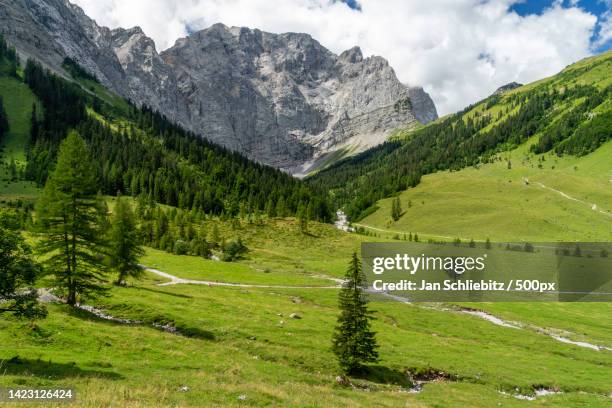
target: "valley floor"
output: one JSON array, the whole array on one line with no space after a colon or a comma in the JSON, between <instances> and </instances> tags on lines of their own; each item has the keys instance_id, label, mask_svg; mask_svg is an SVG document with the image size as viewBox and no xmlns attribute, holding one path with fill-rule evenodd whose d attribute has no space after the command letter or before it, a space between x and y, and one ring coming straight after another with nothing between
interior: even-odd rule
<instances>
[{"instance_id":1,"label":"valley floor","mask_svg":"<svg viewBox=\"0 0 612 408\"><path fill-rule=\"evenodd\" d=\"M329 346L337 313L337 290L333 278L341 277L351 251L358 249L360 241L374 238L344 233L327 225L311 224L311 235L303 236L291 220L277 220L264 225L244 225L241 233L250 249L248 259L233 264L186 256L179 256L148 249L142 263L167 275L148 272L144 280L131 282L128 288L112 288L110 296L86 303L112 316L133 321L131 325L106 320L88 312L49 302L49 317L32 328L27 323L0 319L0 386L75 386L79 406L338 406L522 406L535 403L539 406L607 406L611 401L610 375L612 352L561 342L550 336L551 331L569 339L612 348L611 303L512 303L449 305L373 301L381 360L361 378L351 379L351 385L337 383L338 367ZM512 324L499 325L478 315L462 312L462 307L478 308ZM240 286L176 283L179 279L244 284ZM164 331L154 325L175 327L179 334ZM413 388L409 380L418 381L422 387Z\"/></svg>"}]
</instances>

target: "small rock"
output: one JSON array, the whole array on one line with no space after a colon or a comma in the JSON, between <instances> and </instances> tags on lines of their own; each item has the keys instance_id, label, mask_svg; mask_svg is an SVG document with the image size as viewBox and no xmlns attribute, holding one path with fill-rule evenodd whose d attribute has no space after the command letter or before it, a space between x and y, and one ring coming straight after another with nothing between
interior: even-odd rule
<instances>
[{"instance_id":1,"label":"small rock","mask_svg":"<svg viewBox=\"0 0 612 408\"><path fill-rule=\"evenodd\" d=\"M298 314L296 313L292 313L291 315L290 313L290 318L295 319L299 319L303 318Z\"/></svg>"},{"instance_id":2,"label":"small rock","mask_svg":"<svg viewBox=\"0 0 612 408\"><path fill-rule=\"evenodd\" d=\"M347 386L351 384L350 383L346 377L341 375L337 375L335 379L337 383L343 386Z\"/></svg>"}]
</instances>

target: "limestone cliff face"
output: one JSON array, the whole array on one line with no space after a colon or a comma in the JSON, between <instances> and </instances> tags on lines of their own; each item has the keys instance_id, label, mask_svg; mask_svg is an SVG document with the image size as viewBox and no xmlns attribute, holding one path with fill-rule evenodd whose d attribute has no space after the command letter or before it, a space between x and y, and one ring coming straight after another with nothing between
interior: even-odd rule
<instances>
[{"instance_id":1,"label":"limestone cliff face","mask_svg":"<svg viewBox=\"0 0 612 408\"><path fill-rule=\"evenodd\" d=\"M65 0L0 0L0 22L7 37L24 57L34 57L61 74L63 57L69 56L97 77L104 85L137 103L150 106L204 137L245 154L258 161L301 174L307 173L317 160L339 149L355 152L382 142L394 128L426 123L437 118L435 106L423 89L409 87L401 83L385 59L376 56L364 58L358 46L336 56L307 34L273 34L254 29L230 27L218 24L178 40L174 46L159 55L153 41L138 28L113 30L99 26L78 7Z\"/></svg>"}]
</instances>

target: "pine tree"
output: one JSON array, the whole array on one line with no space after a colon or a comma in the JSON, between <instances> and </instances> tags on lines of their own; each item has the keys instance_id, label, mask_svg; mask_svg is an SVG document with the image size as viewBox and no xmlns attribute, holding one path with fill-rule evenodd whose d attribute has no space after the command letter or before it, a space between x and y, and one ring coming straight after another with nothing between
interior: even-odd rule
<instances>
[{"instance_id":1,"label":"pine tree","mask_svg":"<svg viewBox=\"0 0 612 408\"><path fill-rule=\"evenodd\" d=\"M2 98L0 95L0 141L2 141L4 134L8 132L9 128L9 125L6 112L5 112Z\"/></svg>"},{"instance_id":2,"label":"pine tree","mask_svg":"<svg viewBox=\"0 0 612 408\"><path fill-rule=\"evenodd\" d=\"M30 146L33 146L38 138L39 130L39 124L37 111L37 107L36 103L33 103L32 106L31 116L30 121L31 125L30 132Z\"/></svg>"},{"instance_id":3,"label":"pine tree","mask_svg":"<svg viewBox=\"0 0 612 408\"><path fill-rule=\"evenodd\" d=\"M302 202L298 207L297 213L296 215L300 232L303 233L307 233L308 231L308 217L307 210L303 204Z\"/></svg>"},{"instance_id":4,"label":"pine tree","mask_svg":"<svg viewBox=\"0 0 612 408\"><path fill-rule=\"evenodd\" d=\"M272 219L272 218L276 217L276 207L273 202L271 198L266 203L265 211L267 215L268 219Z\"/></svg>"},{"instance_id":5,"label":"pine tree","mask_svg":"<svg viewBox=\"0 0 612 408\"><path fill-rule=\"evenodd\" d=\"M221 238L219 229L217 223L214 223L213 228L212 230L208 241L214 246L219 246L221 242Z\"/></svg>"},{"instance_id":6,"label":"pine tree","mask_svg":"<svg viewBox=\"0 0 612 408\"><path fill-rule=\"evenodd\" d=\"M276 206L276 213L277 217L283 218L287 216L286 202L283 196L281 196L278 200Z\"/></svg>"},{"instance_id":7,"label":"pine tree","mask_svg":"<svg viewBox=\"0 0 612 408\"><path fill-rule=\"evenodd\" d=\"M105 269L102 260L107 248L103 237L105 232L100 226L100 217L102 210L97 196L98 184L96 174L91 164L87 147L83 139L73 130L60 145L56 167L47 181L38 204L37 213L44 235L38 247L39 251L48 255L45 266L54 276L56 286L65 294L68 305L75 305L80 297L99 294L105 291L103 273Z\"/></svg>"},{"instance_id":8,"label":"pine tree","mask_svg":"<svg viewBox=\"0 0 612 408\"><path fill-rule=\"evenodd\" d=\"M399 196L392 201L391 216L394 221L398 221L401 218L402 214L401 202Z\"/></svg>"},{"instance_id":9,"label":"pine tree","mask_svg":"<svg viewBox=\"0 0 612 408\"><path fill-rule=\"evenodd\" d=\"M124 284L128 276L138 278L142 275L143 271L138 264L138 258L145 254L138 242L138 234L134 218L134 214L128 201L124 197L118 196L111 224L111 228L109 236L110 245L110 266L118 272L116 284L120 285Z\"/></svg>"},{"instance_id":10,"label":"pine tree","mask_svg":"<svg viewBox=\"0 0 612 408\"><path fill-rule=\"evenodd\" d=\"M377 344L374 332L370 330L371 313L367 307L368 300L364 290L367 285L365 275L362 271L358 255L354 252L345 276L345 282L339 294L339 306L341 311L333 338L333 350L337 357L341 368L347 374L355 373L364 362L374 362L378 360Z\"/></svg>"}]
</instances>

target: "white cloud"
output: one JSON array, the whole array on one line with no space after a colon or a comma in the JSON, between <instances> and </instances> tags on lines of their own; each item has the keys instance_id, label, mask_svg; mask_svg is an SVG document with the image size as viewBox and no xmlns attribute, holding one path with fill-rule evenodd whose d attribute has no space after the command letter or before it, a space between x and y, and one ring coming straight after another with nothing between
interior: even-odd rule
<instances>
[{"instance_id":1,"label":"white cloud","mask_svg":"<svg viewBox=\"0 0 612 408\"><path fill-rule=\"evenodd\" d=\"M219 22L232 26L246 26L272 32L307 32L336 54L357 44L366 55L380 55L388 59L401 80L412 85L422 85L432 96L441 114L453 112L488 95L499 86L512 81L525 83L556 73L568 64L589 55L591 51L591 38L597 23L597 17L571 5L565 7L559 1L540 14L522 17L508 9L517 0L360 0L361 11L352 10L341 2L328 0L73 0L102 25L128 27L138 25L154 39L159 49L169 48L177 38L187 35L187 28L200 29ZM609 18L601 31L612 36L612 29Z\"/></svg>"}]
</instances>

